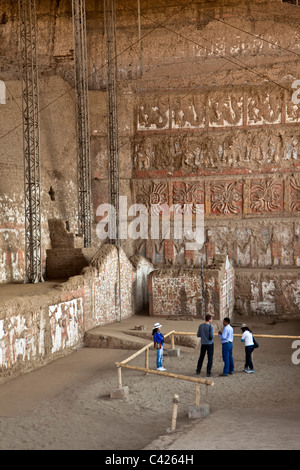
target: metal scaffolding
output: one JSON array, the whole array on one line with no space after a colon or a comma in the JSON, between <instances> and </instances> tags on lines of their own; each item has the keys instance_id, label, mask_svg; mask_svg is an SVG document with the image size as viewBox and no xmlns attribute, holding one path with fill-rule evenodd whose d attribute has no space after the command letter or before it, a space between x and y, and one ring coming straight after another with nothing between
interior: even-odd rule
<instances>
[{"instance_id":1,"label":"metal scaffolding","mask_svg":"<svg viewBox=\"0 0 300 470\"><path fill-rule=\"evenodd\" d=\"M121 323L122 317L121 273L120 262L120 209L119 205L120 191L120 176L119 153L118 124L118 108L117 85L117 65L116 42L116 15L115 0L104 0L105 32L106 36L107 56L107 128L108 140L107 144L108 154L108 170L109 202L114 208L114 213L110 210L110 226L111 230L110 239L110 243L116 246L118 251L118 293L116 292L115 304L116 312L119 311L119 320Z\"/></svg>"},{"instance_id":2,"label":"metal scaffolding","mask_svg":"<svg viewBox=\"0 0 300 470\"><path fill-rule=\"evenodd\" d=\"M107 108L108 156L109 199L109 203L115 208L115 214L111 214L112 218L110 222L111 232L110 243L120 248L120 232L119 228L120 214L119 206L120 186L119 152L118 131L118 112L117 89L117 71L116 48L116 19L115 0L104 0L105 26L107 53Z\"/></svg>"},{"instance_id":3,"label":"metal scaffolding","mask_svg":"<svg viewBox=\"0 0 300 470\"><path fill-rule=\"evenodd\" d=\"M91 173L90 150L89 117L88 84L87 50L86 31L86 15L85 0L72 0L73 31L74 37L75 82L76 108L77 158L78 190L78 228L79 234L83 234L84 238L84 247L91 247L91 230L92 222L91 199Z\"/></svg>"},{"instance_id":4,"label":"metal scaffolding","mask_svg":"<svg viewBox=\"0 0 300 470\"><path fill-rule=\"evenodd\" d=\"M22 93L23 140L24 164L25 208L25 282L30 282L35 283L43 281L42 270L41 235L41 209L40 186L40 148L39 125L39 101L37 56L36 45L36 17L35 0L19 0L20 39L21 59Z\"/></svg>"}]
</instances>

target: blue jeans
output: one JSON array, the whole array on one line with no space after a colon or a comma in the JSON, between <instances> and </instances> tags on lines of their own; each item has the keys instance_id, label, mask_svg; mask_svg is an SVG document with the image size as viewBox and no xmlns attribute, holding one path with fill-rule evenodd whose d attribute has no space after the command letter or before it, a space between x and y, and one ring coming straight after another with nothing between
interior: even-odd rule
<instances>
[{"instance_id":1,"label":"blue jeans","mask_svg":"<svg viewBox=\"0 0 300 470\"><path fill-rule=\"evenodd\" d=\"M234 363L232 353L233 344L229 342L227 343L222 344L222 355L224 363L223 374L227 375L234 372Z\"/></svg>"},{"instance_id":2,"label":"blue jeans","mask_svg":"<svg viewBox=\"0 0 300 470\"><path fill-rule=\"evenodd\" d=\"M245 369L248 369L253 370L254 369L252 359L252 353L254 349L254 346L252 345L250 346L246 346L245 349Z\"/></svg>"},{"instance_id":3,"label":"blue jeans","mask_svg":"<svg viewBox=\"0 0 300 470\"><path fill-rule=\"evenodd\" d=\"M197 365L197 372L200 373L201 371L206 352L207 352L208 361L207 364L207 374L210 374L212 369L213 361L214 348L214 344L202 344L201 346L199 359Z\"/></svg>"},{"instance_id":4,"label":"blue jeans","mask_svg":"<svg viewBox=\"0 0 300 470\"><path fill-rule=\"evenodd\" d=\"M157 368L159 368L163 367L162 361L163 357L163 346L161 346L161 349L157 349L157 357L156 362Z\"/></svg>"}]
</instances>

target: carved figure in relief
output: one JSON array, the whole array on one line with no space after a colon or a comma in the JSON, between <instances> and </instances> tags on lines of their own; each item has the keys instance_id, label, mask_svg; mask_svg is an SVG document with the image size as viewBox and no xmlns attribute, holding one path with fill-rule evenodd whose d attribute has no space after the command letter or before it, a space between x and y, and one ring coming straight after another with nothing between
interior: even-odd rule
<instances>
[{"instance_id":1,"label":"carved figure in relief","mask_svg":"<svg viewBox=\"0 0 300 470\"><path fill-rule=\"evenodd\" d=\"M163 139L158 141L157 141L155 145L155 163L154 168L159 169L163 169L174 170L177 168L176 165L176 160L172 154L170 150L170 141L167 139Z\"/></svg>"},{"instance_id":2,"label":"carved figure in relief","mask_svg":"<svg viewBox=\"0 0 300 470\"><path fill-rule=\"evenodd\" d=\"M234 126L242 123L242 115L243 107L242 105L243 101L243 97L236 98L233 94L232 96L228 95L223 98L221 94L219 99L218 96L210 98L208 101L208 120L210 125L225 126L229 124L230 125Z\"/></svg>"},{"instance_id":3,"label":"carved figure in relief","mask_svg":"<svg viewBox=\"0 0 300 470\"><path fill-rule=\"evenodd\" d=\"M152 156L151 141L149 140L144 141L146 142L142 142L136 146L136 152L135 159L136 163L135 165L138 169L142 170L143 169L148 169L150 168L151 154Z\"/></svg>"},{"instance_id":4,"label":"carved figure in relief","mask_svg":"<svg viewBox=\"0 0 300 470\"><path fill-rule=\"evenodd\" d=\"M281 110L282 98L283 97L269 93L266 95L257 95L248 99L248 123L253 124L272 123L279 122L281 117Z\"/></svg>"},{"instance_id":5,"label":"carved figure in relief","mask_svg":"<svg viewBox=\"0 0 300 470\"><path fill-rule=\"evenodd\" d=\"M144 128L151 129L149 128L158 129L162 129L168 127L168 107L164 106L161 102L154 105L150 105L149 103L139 105L138 116L138 123L140 128Z\"/></svg>"},{"instance_id":6,"label":"carved figure in relief","mask_svg":"<svg viewBox=\"0 0 300 470\"><path fill-rule=\"evenodd\" d=\"M269 156L272 163L278 163L282 154L283 144L282 138L281 134L277 135L273 134L271 134L269 142Z\"/></svg>"},{"instance_id":7,"label":"carved figure in relief","mask_svg":"<svg viewBox=\"0 0 300 470\"><path fill-rule=\"evenodd\" d=\"M233 95L231 96L227 96L223 106L223 114L224 120L228 123L232 125L236 125L240 123L241 123L243 98L241 97L237 98Z\"/></svg>"},{"instance_id":8,"label":"carved figure in relief","mask_svg":"<svg viewBox=\"0 0 300 470\"><path fill-rule=\"evenodd\" d=\"M238 165L245 160L245 144L244 140L243 135L239 134L234 134L236 135L231 135L224 140L223 149L221 160L221 162L227 165L231 166Z\"/></svg>"},{"instance_id":9,"label":"carved figure in relief","mask_svg":"<svg viewBox=\"0 0 300 470\"><path fill-rule=\"evenodd\" d=\"M293 104L291 97L287 99L286 108L286 116L287 122L298 122L300 119L300 106L295 104Z\"/></svg>"},{"instance_id":10,"label":"carved figure in relief","mask_svg":"<svg viewBox=\"0 0 300 470\"><path fill-rule=\"evenodd\" d=\"M265 121L269 123L272 123L280 121L281 116L282 102L282 98L280 94L277 94L269 93L265 99L263 100L262 113Z\"/></svg>"},{"instance_id":11,"label":"carved figure in relief","mask_svg":"<svg viewBox=\"0 0 300 470\"><path fill-rule=\"evenodd\" d=\"M203 127L205 118L204 113L205 108L203 99L198 96L191 98L189 102L185 99L175 98L172 104L172 110L173 126L177 128L192 127Z\"/></svg>"}]
</instances>

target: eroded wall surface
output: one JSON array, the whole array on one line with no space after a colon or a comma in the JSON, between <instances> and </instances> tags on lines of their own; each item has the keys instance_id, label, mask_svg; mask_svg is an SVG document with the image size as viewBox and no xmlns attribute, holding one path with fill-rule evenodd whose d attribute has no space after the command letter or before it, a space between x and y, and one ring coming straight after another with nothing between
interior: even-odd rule
<instances>
[{"instance_id":1,"label":"eroded wall surface","mask_svg":"<svg viewBox=\"0 0 300 470\"><path fill-rule=\"evenodd\" d=\"M121 275L122 303L120 311L118 300L119 292L118 257L116 248L110 245L106 245L95 255L92 267L86 269L83 275L73 277L68 281L40 295L26 295L21 298L17 295L9 300L0 302L0 384L19 375L36 369L82 346L85 332L99 325L103 325L126 319L134 314L133 281L133 267L122 250L120 256L122 268Z\"/></svg>"}]
</instances>

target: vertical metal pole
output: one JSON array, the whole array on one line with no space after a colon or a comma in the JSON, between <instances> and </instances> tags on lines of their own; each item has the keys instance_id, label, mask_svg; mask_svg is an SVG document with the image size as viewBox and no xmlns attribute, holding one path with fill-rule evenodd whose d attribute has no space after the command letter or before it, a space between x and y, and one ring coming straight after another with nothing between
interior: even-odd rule
<instances>
[{"instance_id":1,"label":"vertical metal pole","mask_svg":"<svg viewBox=\"0 0 300 470\"><path fill-rule=\"evenodd\" d=\"M201 261L201 269L202 287L202 307L203 319L205 319L206 313L205 296L205 292L204 275L203 258L202 256Z\"/></svg>"},{"instance_id":2,"label":"vertical metal pole","mask_svg":"<svg viewBox=\"0 0 300 470\"><path fill-rule=\"evenodd\" d=\"M116 39L116 13L115 0L104 0L105 32L106 36L107 56L107 124L108 146L108 167L109 189L109 202L115 209L114 214L110 213L110 222L111 232L110 243L116 246L118 251L118 271L119 293L119 314L120 322L122 317L121 298L120 252L120 209L119 205L120 193L120 176L119 153L118 122L118 107L117 84L117 62Z\"/></svg>"},{"instance_id":3,"label":"vertical metal pole","mask_svg":"<svg viewBox=\"0 0 300 470\"><path fill-rule=\"evenodd\" d=\"M39 110L38 71L37 61L36 38L36 13L35 0L19 0L20 45L21 53L22 102L23 134L24 172L25 208L25 283L35 283L43 281L42 266L41 213L40 174L40 143Z\"/></svg>"},{"instance_id":4,"label":"vertical metal pole","mask_svg":"<svg viewBox=\"0 0 300 470\"><path fill-rule=\"evenodd\" d=\"M75 82L76 112L77 157L78 191L78 228L79 234L83 234L84 238L84 247L91 247L91 228L92 222L91 199L91 173L90 150L89 115L88 84L87 50L86 31L86 15L85 0L72 0L73 33L74 37Z\"/></svg>"}]
</instances>

